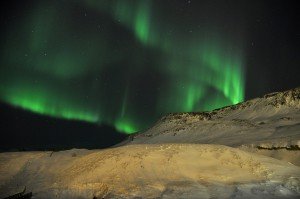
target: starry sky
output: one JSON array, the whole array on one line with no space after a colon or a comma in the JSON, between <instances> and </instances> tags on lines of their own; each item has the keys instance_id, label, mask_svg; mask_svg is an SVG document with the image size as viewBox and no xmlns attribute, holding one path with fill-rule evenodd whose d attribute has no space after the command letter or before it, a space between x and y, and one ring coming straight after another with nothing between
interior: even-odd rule
<instances>
[{"instance_id":1,"label":"starry sky","mask_svg":"<svg viewBox=\"0 0 300 199\"><path fill-rule=\"evenodd\" d=\"M288 1L255 1L178 0L56 0L32 1L11 1L1 8L1 29L0 101L11 106L20 108L33 113L61 119L81 121L99 125L107 125L114 128L119 132L128 134L147 129L162 116L171 112L207 111L233 104L270 92L288 89L299 86L299 35L296 6Z\"/></svg>"}]
</instances>

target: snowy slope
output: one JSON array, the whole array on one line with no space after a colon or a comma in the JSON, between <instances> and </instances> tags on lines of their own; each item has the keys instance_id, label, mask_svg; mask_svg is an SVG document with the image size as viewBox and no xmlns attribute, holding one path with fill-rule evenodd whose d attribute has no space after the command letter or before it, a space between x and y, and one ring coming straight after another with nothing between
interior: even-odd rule
<instances>
[{"instance_id":1,"label":"snowy slope","mask_svg":"<svg viewBox=\"0 0 300 199\"><path fill-rule=\"evenodd\" d=\"M208 143L219 144L236 147L244 145L267 147L289 147L292 145L300 146L300 87L289 91L271 94L235 105L216 110L210 112L170 114L164 117L151 128L145 132L134 136L133 141L129 144L154 143Z\"/></svg>"}]
</instances>

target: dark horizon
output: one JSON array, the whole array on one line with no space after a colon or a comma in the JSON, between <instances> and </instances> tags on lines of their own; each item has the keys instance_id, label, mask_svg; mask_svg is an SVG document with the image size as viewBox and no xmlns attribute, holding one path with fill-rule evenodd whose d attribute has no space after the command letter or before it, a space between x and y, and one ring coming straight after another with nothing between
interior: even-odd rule
<instances>
[{"instance_id":1,"label":"dark horizon","mask_svg":"<svg viewBox=\"0 0 300 199\"><path fill-rule=\"evenodd\" d=\"M9 151L49 151L68 150L73 148L90 149L98 149L107 148L117 144L128 138L128 135L117 132L117 130L107 125L98 125L80 121L59 119L47 116L37 114L15 107L2 103L0 103L0 125L1 129L0 138L0 152Z\"/></svg>"}]
</instances>

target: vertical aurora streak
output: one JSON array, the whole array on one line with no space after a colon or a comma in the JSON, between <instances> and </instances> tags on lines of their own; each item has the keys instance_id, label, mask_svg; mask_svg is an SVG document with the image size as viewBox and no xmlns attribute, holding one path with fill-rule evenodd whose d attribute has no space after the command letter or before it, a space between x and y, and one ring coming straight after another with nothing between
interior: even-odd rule
<instances>
[{"instance_id":1,"label":"vertical aurora streak","mask_svg":"<svg viewBox=\"0 0 300 199\"><path fill-rule=\"evenodd\" d=\"M60 118L79 120L96 123L113 125L119 132L132 133L146 128L162 115L170 112L211 110L227 105L239 103L244 100L244 68L242 48L234 38L223 36L222 32L215 32L213 28L208 27L191 32L174 31L169 35L172 22L164 21L164 14L153 1L127 1L123 0L107 1L97 1L87 0L70 3L49 3L41 2L33 8L31 14L25 14L22 20L10 26L6 34L5 43L2 48L0 75L0 99L4 102L37 113ZM160 78L153 77L153 85L140 78L142 73L157 74ZM86 10L87 14L81 11L72 11L72 7L81 6ZM75 23L74 18L79 15L83 16ZM122 33L122 37L117 36Z\"/></svg>"}]
</instances>

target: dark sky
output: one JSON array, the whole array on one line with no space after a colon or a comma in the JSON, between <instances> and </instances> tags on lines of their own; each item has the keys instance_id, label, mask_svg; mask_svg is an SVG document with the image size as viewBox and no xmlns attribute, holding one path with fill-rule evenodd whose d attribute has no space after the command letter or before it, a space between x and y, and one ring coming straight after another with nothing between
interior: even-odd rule
<instances>
[{"instance_id":1,"label":"dark sky","mask_svg":"<svg viewBox=\"0 0 300 199\"><path fill-rule=\"evenodd\" d=\"M189 0L111 0L103 1L83 0L15 1L11 0L1 4L1 36L0 99L1 103L20 108L37 114L65 120L77 120L99 125L107 125L122 133L132 133L149 127L164 114L172 112L205 111L236 103L271 92L294 88L300 85L299 74L299 38L298 7L291 1L274 1Z\"/></svg>"}]
</instances>

